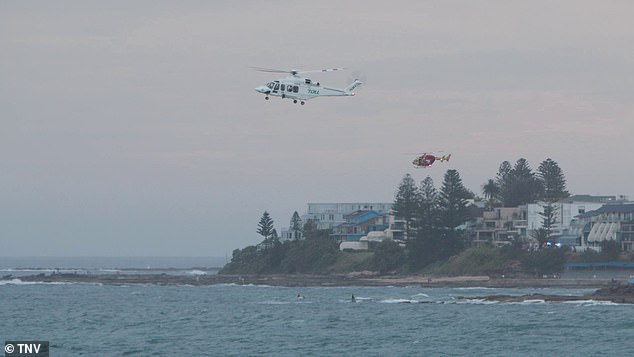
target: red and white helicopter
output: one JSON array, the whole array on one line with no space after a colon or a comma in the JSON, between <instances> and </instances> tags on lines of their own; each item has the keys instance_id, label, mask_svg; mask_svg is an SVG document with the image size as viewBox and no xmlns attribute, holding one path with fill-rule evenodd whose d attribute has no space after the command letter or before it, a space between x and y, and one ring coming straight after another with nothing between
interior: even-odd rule
<instances>
[{"instance_id":1,"label":"red and white helicopter","mask_svg":"<svg viewBox=\"0 0 634 357\"><path fill-rule=\"evenodd\" d=\"M306 101L317 97L348 96L355 96L354 90L362 84L361 80L355 79L348 87L341 89L324 86L317 82L310 79L299 76L299 74L306 73L341 71L344 68L338 68L302 71L303 70L284 70L253 67L252 68L258 71L276 73L289 73L290 75L285 78L274 80L264 85L255 88L256 91L265 95L265 99L268 100L270 96L292 99L294 103L300 102L303 106Z\"/></svg>"},{"instance_id":2,"label":"red and white helicopter","mask_svg":"<svg viewBox=\"0 0 634 357\"><path fill-rule=\"evenodd\" d=\"M413 160L413 164L415 168L427 168L433 166L434 162L438 161L442 162L447 161L451 158L451 154L443 155L437 155L433 153L422 153Z\"/></svg>"}]
</instances>

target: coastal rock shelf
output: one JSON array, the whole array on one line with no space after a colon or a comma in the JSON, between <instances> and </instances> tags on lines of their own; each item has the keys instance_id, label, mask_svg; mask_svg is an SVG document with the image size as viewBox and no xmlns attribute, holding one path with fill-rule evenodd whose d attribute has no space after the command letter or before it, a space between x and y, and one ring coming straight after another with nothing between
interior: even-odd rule
<instances>
[{"instance_id":1,"label":"coastal rock shelf","mask_svg":"<svg viewBox=\"0 0 634 357\"><path fill-rule=\"evenodd\" d=\"M486 276L473 276L435 277L420 275L389 275L385 276L377 275L354 274L310 275L295 274L287 275L234 275L212 274L189 275L151 274L77 274L60 273L56 274L43 274L15 277L9 275L2 278L3 282L18 279L23 282L44 282L112 284L118 285L129 284L186 285L203 285L224 284L285 286L290 287L325 286L412 286L435 287L464 287L527 288L554 287L577 288L603 288L611 286L615 289L609 279L575 279L493 278ZM619 288L615 293L621 293L626 288Z\"/></svg>"},{"instance_id":2,"label":"coastal rock shelf","mask_svg":"<svg viewBox=\"0 0 634 357\"><path fill-rule=\"evenodd\" d=\"M586 300L607 301L617 303L621 303L634 304L634 285L611 280L607 286L599 289L593 293L580 296L556 295L533 294L517 296L505 295L491 295L476 297L459 297L459 299L480 299L486 301L513 302L523 302L537 300L542 300L546 302L582 301Z\"/></svg>"}]
</instances>

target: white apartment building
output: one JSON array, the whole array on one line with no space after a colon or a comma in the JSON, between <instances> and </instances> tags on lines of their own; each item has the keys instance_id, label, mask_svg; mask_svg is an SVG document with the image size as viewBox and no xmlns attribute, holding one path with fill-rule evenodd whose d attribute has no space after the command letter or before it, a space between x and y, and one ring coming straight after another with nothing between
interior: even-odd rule
<instances>
[{"instance_id":1,"label":"white apartment building","mask_svg":"<svg viewBox=\"0 0 634 357\"><path fill-rule=\"evenodd\" d=\"M300 217L304 223L310 219L317 223L317 229L331 229L346 222L344 216L359 210L369 210L374 211L380 214L388 213L392 207L392 203L386 203L359 202L355 203L308 203L308 211Z\"/></svg>"},{"instance_id":2,"label":"white apartment building","mask_svg":"<svg viewBox=\"0 0 634 357\"><path fill-rule=\"evenodd\" d=\"M553 233L557 233L562 234L570 230L572 222L576 216L592 211L597 210L605 204L615 202L616 196L601 196L579 195L574 195L570 197L559 201L553 204L555 208L554 215L556 223L552 229ZM527 236L531 237L531 233L539 228L543 226L543 217L539 213L544 211L545 202L526 204Z\"/></svg>"}]
</instances>

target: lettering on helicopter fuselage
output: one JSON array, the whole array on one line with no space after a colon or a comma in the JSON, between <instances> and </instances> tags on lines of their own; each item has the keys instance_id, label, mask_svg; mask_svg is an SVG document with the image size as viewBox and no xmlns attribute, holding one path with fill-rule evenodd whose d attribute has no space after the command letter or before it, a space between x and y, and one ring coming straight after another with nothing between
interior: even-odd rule
<instances>
[{"instance_id":1,"label":"lettering on helicopter fuselage","mask_svg":"<svg viewBox=\"0 0 634 357\"><path fill-rule=\"evenodd\" d=\"M309 89L308 88L308 93L311 94L319 95L319 90Z\"/></svg>"}]
</instances>

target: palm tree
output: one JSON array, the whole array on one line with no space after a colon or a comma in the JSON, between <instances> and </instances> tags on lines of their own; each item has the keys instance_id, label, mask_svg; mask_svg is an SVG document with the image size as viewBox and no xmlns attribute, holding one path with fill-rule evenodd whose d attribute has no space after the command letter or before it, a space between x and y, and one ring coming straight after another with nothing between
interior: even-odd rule
<instances>
[{"instance_id":1,"label":"palm tree","mask_svg":"<svg viewBox=\"0 0 634 357\"><path fill-rule=\"evenodd\" d=\"M495 206L499 196L500 192L500 188L493 179L489 179L487 183L482 186L482 190L484 195L487 200L487 209L492 210Z\"/></svg>"}]
</instances>

